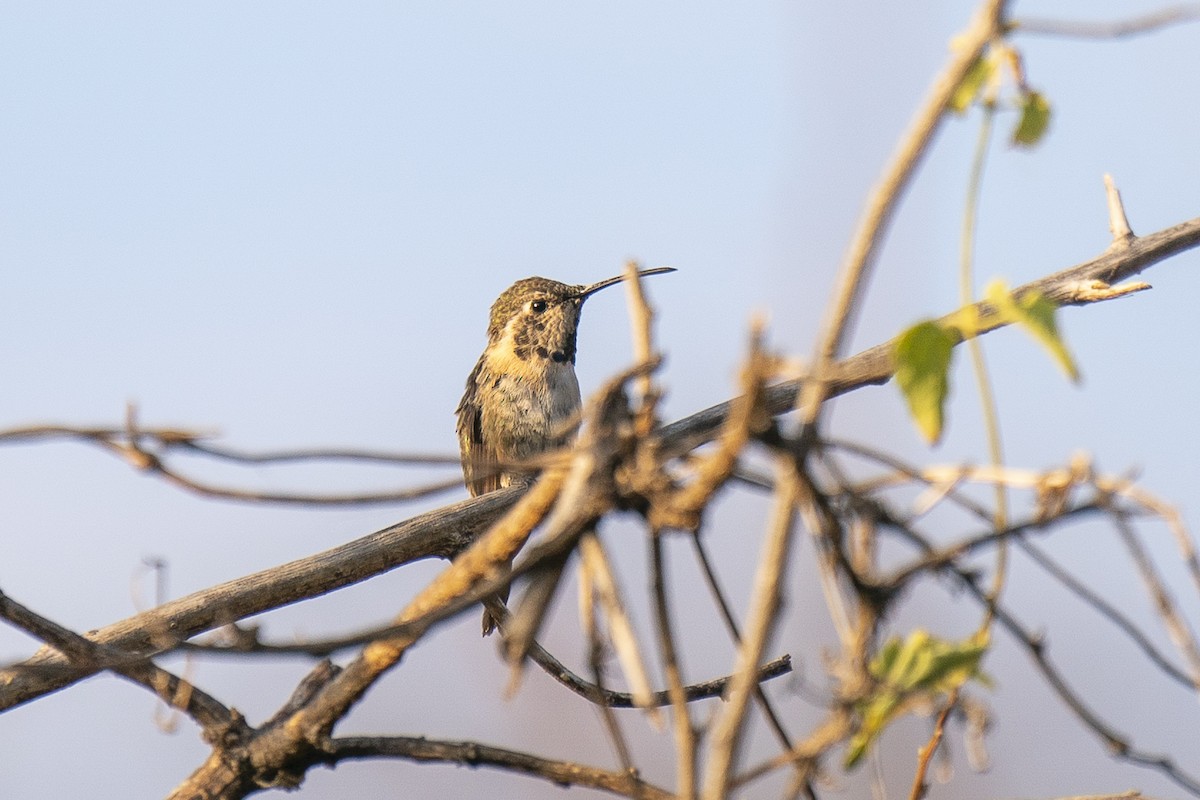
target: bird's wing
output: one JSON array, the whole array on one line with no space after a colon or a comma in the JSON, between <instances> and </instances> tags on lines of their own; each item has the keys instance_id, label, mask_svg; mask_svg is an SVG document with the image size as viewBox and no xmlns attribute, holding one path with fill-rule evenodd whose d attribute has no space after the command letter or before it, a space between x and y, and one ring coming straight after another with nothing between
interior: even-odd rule
<instances>
[{"instance_id":1,"label":"bird's wing","mask_svg":"<svg viewBox=\"0 0 1200 800\"><path fill-rule=\"evenodd\" d=\"M501 488L501 476L494 449L485 445L482 433L482 409L480 405L479 381L484 377L484 360L481 356L468 378L465 392L456 410L457 420L457 431L465 483L472 496L478 496Z\"/></svg>"}]
</instances>

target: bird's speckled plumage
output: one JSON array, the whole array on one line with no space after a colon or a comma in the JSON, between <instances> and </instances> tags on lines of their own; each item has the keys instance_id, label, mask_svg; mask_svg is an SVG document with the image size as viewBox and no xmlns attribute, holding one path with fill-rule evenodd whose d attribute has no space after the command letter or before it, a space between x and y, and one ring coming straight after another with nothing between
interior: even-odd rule
<instances>
[{"instance_id":1,"label":"bird's speckled plumage","mask_svg":"<svg viewBox=\"0 0 1200 800\"><path fill-rule=\"evenodd\" d=\"M536 277L519 281L500 295L491 308L487 346L468 378L466 389L458 407L458 435L467 487L475 496L510 485L520 474L504 467L565 444L568 437L558 430L579 410L581 399L574 368L578 325L585 288Z\"/></svg>"},{"instance_id":2,"label":"bird's speckled plumage","mask_svg":"<svg viewBox=\"0 0 1200 800\"><path fill-rule=\"evenodd\" d=\"M519 465L540 454L567 445L575 434L570 424L581 408L581 395L575 372L577 333L583 302L593 293L623 280L624 275L589 285L571 285L535 276L515 282L497 298L490 309L487 346L469 376L456 414L464 480L473 497L526 480L531 473ZM485 636L496 627L490 613L485 610L483 627ZM643 275L672 271L669 267L642 271Z\"/></svg>"}]
</instances>

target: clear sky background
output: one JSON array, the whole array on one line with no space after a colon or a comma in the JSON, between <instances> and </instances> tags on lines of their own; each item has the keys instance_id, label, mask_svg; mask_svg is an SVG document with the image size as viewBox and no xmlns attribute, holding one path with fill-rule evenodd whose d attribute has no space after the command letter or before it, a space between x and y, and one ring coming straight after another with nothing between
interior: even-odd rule
<instances>
[{"instance_id":1,"label":"clear sky background","mask_svg":"<svg viewBox=\"0 0 1200 800\"><path fill-rule=\"evenodd\" d=\"M970 3L562 3L69 3L0 3L0 427L39 422L116 423L134 400L144 422L220 431L223 443L251 449L322 444L455 454L452 410L483 343L488 304L513 280L535 274L580 284L616 274L627 257L680 270L647 282L658 311L669 420L729 397L751 314L766 312L775 348L806 357L862 199L971 10ZM997 142L988 165L976 271L1020 283L1097 255L1109 242L1101 175L1114 174L1138 234L1200 215L1200 25L1190 25L1115 43L1019 37L1031 81L1055 104L1050 136L1031 154ZM238 506L190 497L78 444L0 447L0 589L77 631L103 626L144 608L152 596L142 559L166 559L172 598L344 542L460 495L404 506L339 511ZM1152 293L1061 315L1086 381L1074 388L1016 331L987 337L1010 463L1041 470L1086 449L1110 472L1138 471L1147 488L1179 504L1193 525L1199 463L1195 353L1199 256L1193 252L1151 270ZM154 727L155 702L142 690L104 676L0 716L0 797L160 797L201 762L208 750L186 719L172 736ZM507 674L473 614L417 649L340 730L472 739L615 766L596 715L536 674L513 701L499 698ZM1099 742L1058 706L1025 657L1002 636L986 667L996 679L991 773L974 776L958 758L956 780L934 798L1041 797L1137 789L1170 797L1182 792L1153 773L1109 760ZM1118 730L1200 772L1197 699L1138 665L1135 652L1018 558L1009 595L1030 626L1047 633L1055 659ZM853 343L857 350L954 305L959 222L977 115L949 123L896 218ZM311 772L301 797L562 797L561 789L491 771L377 762ZM918 442L892 386L868 389L838 404L835 430L914 459L984 461L986 453L966 364L959 364L948 438L932 455ZM386 620L435 572L430 562L265 618L266 633L282 640ZM1103 525L1079 525L1054 536L1050 549L1163 639L1120 545ZM191 665L195 681L257 722L278 708L307 664L202 660ZM406 486L454 471L353 469L227 470L193 462L196 474L239 485L327 490ZM622 294L615 290L588 301L578 369L585 392L631 359ZM808 689L820 690L822 629L803 620L824 610L801 551L788 596L796 613L773 648L796 657ZM757 500L733 497L717 511L709 538L741 603L756 551ZM896 629L922 624L950 637L970 632L978 613L966 600L937 586L916 594ZM1153 1L1017 2L1016 15L1116 18L1157 8ZM685 625L693 681L728 672L729 645L708 639L707 613ZM901 794L927 724L905 723L883 746L881 766ZM668 740L629 718L649 778L671 782ZM1198 607L1161 525L1144 529L1194 622ZM583 656L569 593L546 640L568 662ZM798 733L814 714L795 682L773 688ZM643 542L630 536L621 576L631 588L644 583ZM25 636L0 629L0 661L20 659L35 647ZM829 796L865 796L859 775Z\"/></svg>"}]
</instances>

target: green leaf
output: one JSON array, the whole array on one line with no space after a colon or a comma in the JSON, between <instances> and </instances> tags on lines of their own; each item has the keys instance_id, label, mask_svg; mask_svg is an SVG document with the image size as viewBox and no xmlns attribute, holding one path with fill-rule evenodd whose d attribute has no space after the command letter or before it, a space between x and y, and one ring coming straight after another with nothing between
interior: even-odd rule
<instances>
[{"instance_id":1,"label":"green leaf","mask_svg":"<svg viewBox=\"0 0 1200 800\"><path fill-rule=\"evenodd\" d=\"M878 656L873 660L870 668L873 675L887 685L905 692L921 691L948 692L971 678L979 675L979 663L987 649L989 641L986 631L961 642L951 642L934 637L919 628L910 634L908 638L899 648L898 655L880 660Z\"/></svg>"},{"instance_id":2,"label":"green leaf","mask_svg":"<svg viewBox=\"0 0 1200 800\"><path fill-rule=\"evenodd\" d=\"M957 114L963 114L976 99L985 83L991 76L995 68L994 60L988 58L980 57L975 60L953 92L948 103L950 110Z\"/></svg>"},{"instance_id":3,"label":"green leaf","mask_svg":"<svg viewBox=\"0 0 1200 800\"><path fill-rule=\"evenodd\" d=\"M1017 324L1031 334L1050 354L1073 383L1080 381L1080 374L1056 324L1057 306L1040 292L1026 292L1016 299L1003 281L992 281L985 290L986 299L995 306L1004 319Z\"/></svg>"},{"instance_id":4,"label":"green leaf","mask_svg":"<svg viewBox=\"0 0 1200 800\"><path fill-rule=\"evenodd\" d=\"M910 327L898 337L894 352L897 384L906 401L915 424L928 443L935 444L940 438L944 424L944 406L949 392L948 373L954 346L959 339L953 332L932 321L925 321Z\"/></svg>"},{"instance_id":5,"label":"green leaf","mask_svg":"<svg viewBox=\"0 0 1200 800\"><path fill-rule=\"evenodd\" d=\"M912 702L946 694L973 679L990 686L990 680L980 669L980 663L989 646L990 637L986 629L961 642L951 642L931 636L928 632L919 629L912 632L904 642L894 637L882 647L868 668L879 684L872 695L859 703L860 727L848 744L845 760L846 769L855 766L886 727L905 712Z\"/></svg>"},{"instance_id":6,"label":"green leaf","mask_svg":"<svg viewBox=\"0 0 1200 800\"><path fill-rule=\"evenodd\" d=\"M1015 146L1030 147L1038 143L1046 132L1050 121L1051 109L1049 102L1041 93L1034 91L1027 91L1023 93L1021 106L1021 117L1013 133L1012 142Z\"/></svg>"}]
</instances>

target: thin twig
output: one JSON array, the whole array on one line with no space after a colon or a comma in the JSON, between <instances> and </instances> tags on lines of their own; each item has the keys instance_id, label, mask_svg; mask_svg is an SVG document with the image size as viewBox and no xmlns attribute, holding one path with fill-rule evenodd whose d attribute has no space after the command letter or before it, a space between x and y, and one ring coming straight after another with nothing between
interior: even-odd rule
<instances>
[{"instance_id":1,"label":"thin twig","mask_svg":"<svg viewBox=\"0 0 1200 800\"><path fill-rule=\"evenodd\" d=\"M1200 560L1197 556L1196 546L1178 508L1156 497L1138 486L1130 485L1123 488L1123 493L1138 504L1163 519L1174 538L1182 560L1187 568L1195 589L1200 593Z\"/></svg>"},{"instance_id":2,"label":"thin twig","mask_svg":"<svg viewBox=\"0 0 1200 800\"><path fill-rule=\"evenodd\" d=\"M960 687L955 687L950 693L936 720L933 732L930 738L918 751L918 762L908 800L923 800L928 791L928 785L926 779L928 768L943 738L946 725L950 714L957 705Z\"/></svg>"},{"instance_id":3,"label":"thin twig","mask_svg":"<svg viewBox=\"0 0 1200 800\"><path fill-rule=\"evenodd\" d=\"M696 531L692 537L692 543L710 594L713 598L729 636L736 646L741 647L742 637L740 627L733 613L725 592L720 583L700 533ZM784 748L790 750L792 746L791 740L779 717L769 699L760 688L755 695L755 699L774 734Z\"/></svg>"},{"instance_id":4,"label":"thin twig","mask_svg":"<svg viewBox=\"0 0 1200 800\"><path fill-rule=\"evenodd\" d=\"M967 195L964 207L960 254L960 303L965 307L975 302L974 270L974 246L980 200L983 188L983 177L990 145L996 108L995 101L984 103L982 120L969 175ZM980 337L974 337L967 342L981 409L990 463L998 469L1004 465L1003 441L1001 436L999 412ZM996 565L990 590L992 600L998 600L1004 588L1008 572L1008 554L1007 539L1001 539L996 550ZM996 530L1004 530L1008 525L1008 490L1002 482L994 484L995 504L992 523ZM981 629L989 627L991 610L985 610L984 617L980 624Z\"/></svg>"},{"instance_id":5,"label":"thin twig","mask_svg":"<svg viewBox=\"0 0 1200 800\"><path fill-rule=\"evenodd\" d=\"M994 545L998 546L1010 539L1020 540L1028 534L1039 532L1049 533L1049 521L1038 517L1010 525L1002 530L991 529L962 539L949 545L926 552L913 561L895 569L892 573L880 579L879 583L893 591L901 589L914 579L946 567L977 551ZM1104 508L1100 502L1094 501L1073 506L1062 511L1053 521L1064 522L1080 517L1103 513Z\"/></svg>"},{"instance_id":6,"label":"thin twig","mask_svg":"<svg viewBox=\"0 0 1200 800\"><path fill-rule=\"evenodd\" d=\"M162 427L139 428L137 434L139 439L152 441L155 447L164 451L176 449L235 463L259 465L314 461L355 461L404 465L460 465L460 457L434 454L407 453L348 448L305 448L271 451L251 452L208 443L215 433L189 429ZM59 424L41 424L21 426L0 430L0 444L14 444L50 441L57 439L91 441L105 440L116 443L128 434L128 426L78 426Z\"/></svg>"},{"instance_id":7,"label":"thin twig","mask_svg":"<svg viewBox=\"0 0 1200 800\"><path fill-rule=\"evenodd\" d=\"M720 800L728 795L730 782L737 759L745 722L747 704L757 683L754 679L762 654L778 622L778 612L782 598L781 586L794 536L795 519L799 493L795 467L786 456L780 455L778 485L773 518L769 524L755 580L755 587L747 617L746 633L738 650L735 668L727 702L714 721L708 760L706 764L702 795L705 800Z\"/></svg>"},{"instance_id":8,"label":"thin twig","mask_svg":"<svg viewBox=\"0 0 1200 800\"><path fill-rule=\"evenodd\" d=\"M0 444L34 443L58 440L79 441L97 446L143 472L158 475L171 485L203 497L241 502L320 506L373 505L398 503L435 495L461 487L462 480L457 478L392 491L344 494L255 490L226 486L196 479L165 463L170 451L180 450L245 464L262 464L320 460L342 460L405 464L459 464L459 459L429 455L386 454L381 452L332 449L308 449L252 454L201 443L202 433L172 428L137 428L135 408L130 405L126 427L47 425L32 425L0 430Z\"/></svg>"},{"instance_id":9,"label":"thin twig","mask_svg":"<svg viewBox=\"0 0 1200 800\"><path fill-rule=\"evenodd\" d=\"M838 706L810 734L807 739L798 743L790 750L776 755L736 775L730 782L730 794L781 767L792 765L799 773L808 774L815 772L821 757L830 750L842 743L852 730L852 718L846 706Z\"/></svg>"},{"instance_id":10,"label":"thin twig","mask_svg":"<svg viewBox=\"0 0 1200 800\"><path fill-rule=\"evenodd\" d=\"M458 489L463 485L460 477L410 488L384 492L341 494L330 494L306 492L281 492L243 489L204 482L190 477L158 460L154 460L141 469L162 477L167 483L202 497L239 502L322 507L369 506L400 503L434 496Z\"/></svg>"},{"instance_id":11,"label":"thin twig","mask_svg":"<svg viewBox=\"0 0 1200 800\"><path fill-rule=\"evenodd\" d=\"M1112 517L1118 534L1125 545L1154 603L1155 609L1172 641L1180 651L1191 670L1191 683L1194 690L1200 691L1200 655L1195 638L1166 588L1162 579L1124 513L1114 508Z\"/></svg>"},{"instance_id":12,"label":"thin twig","mask_svg":"<svg viewBox=\"0 0 1200 800\"><path fill-rule=\"evenodd\" d=\"M918 559L893 571L882 583L898 589L917 576L948 566L981 548L1014 536L1018 545L1027 555L1066 588L1124 633L1164 674L1191 689L1196 689L1196 679L1170 662L1129 618L1077 579L1026 538L1026 534L1040 531L1049 532L1051 523L1059 524L1082 515L1111 512L1125 515L1129 513L1114 509L1102 494L1095 499L1059 509L1052 520L1039 517L1011 525L1003 530L989 530L925 553ZM912 480L929 483L928 475L922 475L920 469L873 450L844 442L823 442L827 446L833 446L878 460ZM1172 510L1133 486L1129 486L1119 493L1145 507L1152 513L1162 516ZM1038 483L1021 470L1019 480L1028 487ZM980 508L973 510L976 516L986 520L989 512ZM1111 486L1117 482L1102 478L1099 482Z\"/></svg>"},{"instance_id":13,"label":"thin twig","mask_svg":"<svg viewBox=\"0 0 1200 800\"><path fill-rule=\"evenodd\" d=\"M483 766L501 769L539 778L563 787L577 785L627 797L648 800L671 800L676 796L627 772L610 771L571 762L548 759L530 754L472 742L439 741L421 737L336 737L329 742L328 763L333 764L350 759L391 757L423 762L437 762L475 767Z\"/></svg>"},{"instance_id":14,"label":"thin twig","mask_svg":"<svg viewBox=\"0 0 1200 800\"><path fill-rule=\"evenodd\" d=\"M660 532L651 532L650 539L652 575L652 589L659 646L671 704L676 750L677 792L682 800L695 800L697 788L697 735L688 709L686 691L684 687L668 598L666 557Z\"/></svg>"},{"instance_id":15,"label":"thin twig","mask_svg":"<svg viewBox=\"0 0 1200 800\"><path fill-rule=\"evenodd\" d=\"M944 496L982 521L990 522L992 518L991 512L973 499L955 490L957 481L946 484L935 484L927 479L922 473L922 468L908 463L894 455L864 444L841 439L830 439L822 438L817 444L820 450L829 449L844 451L883 465L894 471L906 481L915 481L937 489L939 496ZM925 514L933 503L929 503L917 510L918 515ZM843 487L851 486L851 480L840 476L839 481ZM864 492L863 486L857 486L854 491L859 494Z\"/></svg>"},{"instance_id":16,"label":"thin twig","mask_svg":"<svg viewBox=\"0 0 1200 800\"><path fill-rule=\"evenodd\" d=\"M597 611L596 594L593 585L596 577L590 573L593 567L592 562L581 560L579 577L580 589L580 616L582 632L587 643L588 661L594 682L602 691L607 691L604 682L604 648ZM609 706L601 706L599 710L604 727L622 770L633 775L635 769L631 752L619 722Z\"/></svg>"},{"instance_id":17,"label":"thin twig","mask_svg":"<svg viewBox=\"0 0 1200 800\"><path fill-rule=\"evenodd\" d=\"M1012 21L1009 26L1012 31L1027 34L1096 39L1115 39L1155 31L1168 26L1184 23L1200 19L1200 4L1185 4L1167 7L1157 11L1127 19L1110 22L1080 22L1031 17L1021 18Z\"/></svg>"},{"instance_id":18,"label":"thin twig","mask_svg":"<svg viewBox=\"0 0 1200 800\"><path fill-rule=\"evenodd\" d=\"M549 675L572 691L591 702L616 708L636 708L633 697L630 693L611 690L586 680L570 670L536 642L529 652L529 656ZM727 691L732 675L682 687L686 702L722 696ZM758 681L766 681L792 672L791 656L784 655L762 665L758 673ZM648 703L659 708L673 704L670 688L652 693Z\"/></svg>"},{"instance_id":19,"label":"thin twig","mask_svg":"<svg viewBox=\"0 0 1200 800\"><path fill-rule=\"evenodd\" d=\"M1019 539L1017 545L1026 555L1067 589L1105 618L1132 641L1154 665L1170 678L1190 689L1196 689L1194 678L1169 661L1142 630L1129 618L1097 592L1092 590L1068 572L1045 552L1026 539Z\"/></svg>"}]
</instances>

